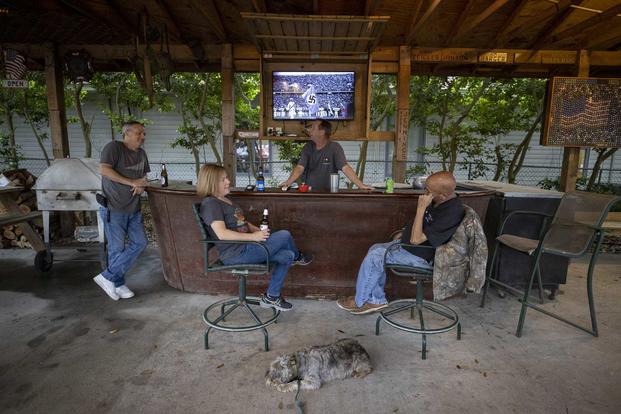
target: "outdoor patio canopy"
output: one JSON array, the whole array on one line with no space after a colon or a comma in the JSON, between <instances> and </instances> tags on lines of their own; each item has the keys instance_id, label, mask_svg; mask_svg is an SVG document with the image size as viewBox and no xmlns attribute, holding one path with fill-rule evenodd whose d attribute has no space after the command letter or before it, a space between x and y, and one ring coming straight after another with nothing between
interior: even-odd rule
<instances>
[{"instance_id":1,"label":"outdoor patio canopy","mask_svg":"<svg viewBox=\"0 0 621 414\"><path fill-rule=\"evenodd\" d=\"M398 102L399 117L408 111L408 79L411 74L517 77L585 76L600 77L618 77L621 73L621 4L615 0L284 0L185 0L91 0L11 0L0 2L0 47L18 50L25 55L30 70L46 70L51 132L55 157L65 157L69 152L64 111L61 60L70 51L83 50L91 56L94 69L100 71L140 71L147 80L152 76L150 61L161 71L220 71L223 76L223 122L225 166L232 171L234 164L233 137L234 128L232 78L234 72L259 71L263 59L321 62L366 61L373 73L396 73L399 79ZM563 188L574 188L579 148L565 148ZM401 155L408 126L398 123L394 144Z\"/></svg>"}]
</instances>

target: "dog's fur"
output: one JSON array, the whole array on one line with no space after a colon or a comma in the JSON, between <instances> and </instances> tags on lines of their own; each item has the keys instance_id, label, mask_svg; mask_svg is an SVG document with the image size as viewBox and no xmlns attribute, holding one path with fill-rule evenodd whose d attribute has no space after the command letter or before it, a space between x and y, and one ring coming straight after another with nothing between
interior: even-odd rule
<instances>
[{"instance_id":1,"label":"dog's fur","mask_svg":"<svg viewBox=\"0 0 621 414\"><path fill-rule=\"evenodd\" d=\"M315 390L320 388L323 383L337 379L344 379L350 377L364 377L372 371L371 361L368 353L355 339L347 338L325 346L314 346L289 354L281 355L273 361L266 375L266 384L275 387L282 392L298 391L298 381L302 390Z\"/></svg>"}]
</instances>

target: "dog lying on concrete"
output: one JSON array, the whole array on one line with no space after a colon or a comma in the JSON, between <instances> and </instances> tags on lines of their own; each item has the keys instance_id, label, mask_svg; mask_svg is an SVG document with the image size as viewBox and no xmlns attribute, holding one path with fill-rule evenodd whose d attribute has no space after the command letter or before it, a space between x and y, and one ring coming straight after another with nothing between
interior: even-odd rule
<instances>
[{"instance_id":1,"label":"dog lying on concrete","mask_svg":"<svg viewBox=\"0 0 621 414\"><path fill-rule=\"evenodd\" d=\"M350 377L363 378L372 371L371 361L368 353L355 339L347 338L325 346L314 346L289 354L281 355L272 362L269 370L266 374L266 384L274 387L279 391L283 392L298 391L298 386L303 390L315 390L320 388L323 383L337 379L344 379Z\"/></svg>"}]
</instances>

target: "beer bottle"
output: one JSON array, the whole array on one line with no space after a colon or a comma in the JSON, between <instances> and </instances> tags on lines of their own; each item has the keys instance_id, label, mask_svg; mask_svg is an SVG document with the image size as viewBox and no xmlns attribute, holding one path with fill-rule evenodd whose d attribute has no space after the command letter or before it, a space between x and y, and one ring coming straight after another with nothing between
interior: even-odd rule
<instances>
[{"instance_id":1,"label":"beer bottle","mask_svg":"<svg viewBox=\"0 0 621 414\"><path fill-rule=\"evenodd\" d=\"M260 230L262 231L267 230L269 229L268 210L269 209L264 209L263 212L263 218L260 224Z\"/></svg>"},{"instance_id":2,"label":"beer bottle","mask_svg":"<svg viewBox=\"0 0 621 414\"><path fill-rule=\"evenodd\" d=\"M162 187L167 187L168 185L168 174L165 163L163 163L161 164L160 183Z\"/></svg>"},{"instance_id":3,"label":"beer bottle","mask_svg":"<svg viewBox=\"0 0 621 414\"><path fill-rule=\"evenodd\" d=\"M263 173L263 168L259 166L258 174L256 178L256 187L257 191L261 191L261 192L265 191L265 181Z\"/></svg>"}]
</instances>

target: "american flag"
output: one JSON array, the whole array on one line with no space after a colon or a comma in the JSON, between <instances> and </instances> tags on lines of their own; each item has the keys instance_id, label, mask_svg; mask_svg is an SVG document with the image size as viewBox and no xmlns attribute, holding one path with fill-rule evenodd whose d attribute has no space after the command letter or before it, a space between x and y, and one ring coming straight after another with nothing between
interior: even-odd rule
<instances>
[{"instance_id":1,"label":"american flag","mask_svg":"<svg viewBox=\"0 0 621 414\"><path fill-rule=\"evenodd\" d=\"M5 52L5 59L6 79L11 80L15 80L24 79L27 69L25 62L26 61L25 57L16 50L12 49L6 49Z\"/></svg>"}]
</instances>

